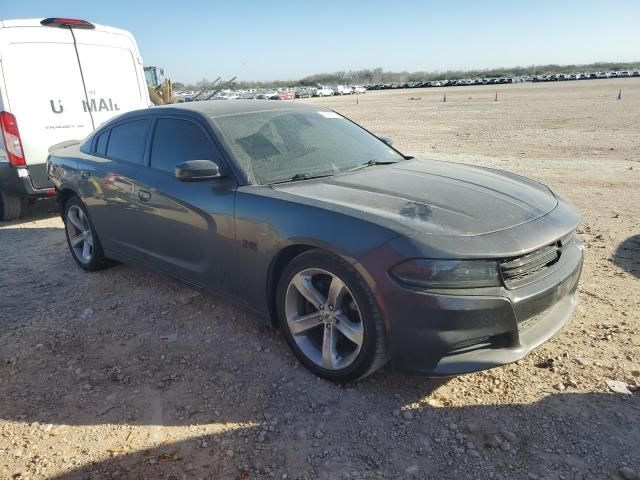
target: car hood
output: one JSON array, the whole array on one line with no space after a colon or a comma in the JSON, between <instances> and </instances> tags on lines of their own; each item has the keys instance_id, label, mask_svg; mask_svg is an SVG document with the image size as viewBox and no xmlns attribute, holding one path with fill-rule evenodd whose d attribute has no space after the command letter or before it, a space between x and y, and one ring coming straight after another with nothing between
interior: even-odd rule
<instances>
[{"instance_id":1,"label":"car hood","mask_svg":"<svg viewBox=\"0 0 640 480\"><path fill-rule=\"evenodd\" d=\"M325 208L349 209L351 214L358 210L358 216L406 233L419 233L437 235L470 236L487 234L506 229L537 219L553 210L557 204L557 199L547 187L537 182L517 175L486 168L440 161L415 159L384 166L372 166L356 172L319 179L275 185L276 189L315 203L321 202Z\"/></svg>"}]
</instances>

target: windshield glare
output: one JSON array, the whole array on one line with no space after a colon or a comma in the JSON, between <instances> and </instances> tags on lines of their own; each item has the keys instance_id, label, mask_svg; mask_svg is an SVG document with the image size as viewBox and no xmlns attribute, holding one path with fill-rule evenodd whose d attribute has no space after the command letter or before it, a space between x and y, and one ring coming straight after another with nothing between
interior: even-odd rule
<instances>
[{"instance_id":1,"label":"windshield glare","mask_svg":"<svg viewBox=\"0 0 640 480\"><path fill-rule=\"evenodd\" d=\"M265 184L289 180L295 177L329 175L346 171L365 165L369 162L391 162L403 160L401 155L374 136L345 118L333 112L321 111L305 111L280 110L276 111L255 112L212 118L231 149L237 161L253 183Z\"/></svg>"}]
</instances>

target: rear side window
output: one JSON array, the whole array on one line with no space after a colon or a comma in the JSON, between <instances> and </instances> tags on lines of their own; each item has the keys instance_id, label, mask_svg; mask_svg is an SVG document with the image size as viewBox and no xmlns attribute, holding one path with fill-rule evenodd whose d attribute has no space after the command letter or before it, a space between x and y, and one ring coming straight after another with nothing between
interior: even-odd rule
<instances>
[{"instance_id":1,"label":"rear side window","mask_svg":"<svg viewBox=\"0 0 640 480\"><path fill-rule=\"evenodd\" d=\"M107 130L99 135L97 139L94 153L98 155L104 156L106 155L108 139L109 139L110 130Z\"/></svg>"},{"instance_id":2,"label":"rear side window","mask_svg":"<svg viewBox=\"0 0 640 480\"><path fill-rule=\"evenodd\" d=\"M143 164L145 146L150 120L148 119L139 119L121 124L112 128L108 141L107 150L107 156L114 159L139 164Z\"/></svg>"},{"instance_id":3,"label":"rear side window","mask_svg":"<svg viewBox=\"0 0 640 480\"><path fill-rule=\"evenodd\" d=\"M203 129L197 124L188 120L160 118L157 122L151 148L150 166L156 169L173 173L176 165L189 160L210 160L218 162L219 157L215 148Z\"/></svg>"}]
</instances>

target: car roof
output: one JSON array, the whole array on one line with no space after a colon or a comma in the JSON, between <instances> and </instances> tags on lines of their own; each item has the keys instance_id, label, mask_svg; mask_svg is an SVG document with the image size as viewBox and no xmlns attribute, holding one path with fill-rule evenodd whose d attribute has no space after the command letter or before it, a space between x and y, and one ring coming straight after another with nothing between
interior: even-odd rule
<instances>
[{"instance_id":1,"label":"car roof","mask_svg":"<svg viewBox=\"0 0 640 480\"><path fill-rule=\"evenodd\" d=\"M211 118L215 118L240 114L253 113L268 111L288 110L309 111L330 111L329 109L317 105L296 103L291 101L261 100L208 100L210 101L190 102L162 106L151 108L156 111L174 112L182 110L198 112Z\"/></svg>"}]
</instances>

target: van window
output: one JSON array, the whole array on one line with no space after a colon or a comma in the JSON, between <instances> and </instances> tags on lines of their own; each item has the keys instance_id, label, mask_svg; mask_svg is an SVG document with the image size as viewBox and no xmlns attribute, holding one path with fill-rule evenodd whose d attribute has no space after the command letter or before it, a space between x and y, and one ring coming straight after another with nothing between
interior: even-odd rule
<instances>
[{"instance_id":1,"label":"van window","mask_svg":"<svg viewBox=\"0 0 640 480\"><path fill-rule=\"evenodd\" d=\"M187 120L160 118L157 122L151 148L150 167L174 174L176 164L191 160L210 160L218 162L217 151L206 134L200 126L193 122Z\"/></svg>"},{"instance_id":2,"label":"van window","mask_svg":"<svg viewBox=\"0 0 640 480\"><path fill-rule=\"evenodd\" d=\"M111 158L139 164L143 164L145 146L150 120L147 118L124 123L114 127L111 130L107 148L107 156Z\"/></svg>"},{"instance_id":3,"label":"van window","mask_svg":"<svg viewBox=\"0 0 640 480\"><path fill-rule=\"evenodd\" d=\"M106 156L107 145L109 138L110 130L106 130L98 136L94 153L102 156Z\"/></svg>"}]
</instances>

